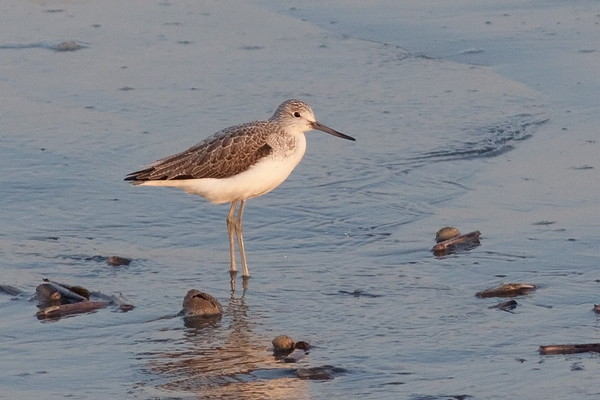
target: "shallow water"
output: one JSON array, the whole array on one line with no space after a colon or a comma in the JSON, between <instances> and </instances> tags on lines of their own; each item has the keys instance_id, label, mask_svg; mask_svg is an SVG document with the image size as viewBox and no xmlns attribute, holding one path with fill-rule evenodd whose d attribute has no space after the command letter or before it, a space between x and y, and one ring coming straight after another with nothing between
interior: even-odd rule
<instances>
[{"instance_id":1,"label":"shallow water","mask_svg":"<svg viewBox=\"0 0 600 400\"><path fill-rule=\"evenodd\" d=\"M416 5L375 4L359 15L348 5L334 3L320 9L306 1L298 5L176 2L109 1L100 6L89 2L9 2L0 9L0 31L6 44L77 40L89 47L69 53L43 48L0 48L0 91L4 99L0 137L1 194L0 283L19 286L26 294L14 298L0 293L0 388L0 398L318 398L506 398L507 389L531 399L595 396L598 367L596 355L539 356L539 345L596 342L600 326L591 309L597 300L598 214L600 191L598 187L597 98L589 97L598 81L592 67L599 52L587 38L598 32L593 3L571 6L521 2L518 10L468 8L449 10L432 1L430 12ZM173 189L130 187L121 179L141 165L189 147L226 125L269 117L280 102L294 96L309 102L321 122L358 139L354 144L316 132L308 133L307 155L289 179L272 193L249 201L244 216L245 237L251 275L248 290L229 293L226 205L216 206ZM51 322L37 321L35 302L26 301L44 276L108 293L123 292L137 307L126 314L110 309ZM223 319L191 329L176 315L186 292L193 288L210 293L224 304ZM482 232L481 245L467 252L436 258L431 252L436 230L447 225ZM536 293L516 299L519 305L510 313L487 308L503 299L477 299L474 293L506 281L538 284ZM282 333L314 345L309 355L298 366L277 362L269 351L271 339ZM345 369L326 381L298 380L294 369L326 365ZM542 9L562 22L555 35L546 34L538 16ZM526 32L498 22L507 13L534 27ZM134 259L130 266L109 267L103 258L114 254ZM420 32L408 29L410 19L419 20ZM534 83L527 67L542 71ZM504 50L502 63L493 49Z\"/></svg>"}]
</instances>

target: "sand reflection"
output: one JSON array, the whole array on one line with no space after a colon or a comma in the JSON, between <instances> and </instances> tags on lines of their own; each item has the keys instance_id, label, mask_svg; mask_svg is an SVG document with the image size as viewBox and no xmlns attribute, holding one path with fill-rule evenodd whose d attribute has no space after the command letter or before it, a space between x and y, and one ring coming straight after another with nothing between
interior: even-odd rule
<instances>
[{"instance_id":1,"label":"sand reflection","mask_svg":"<svg viewBox=\"0 0 600 400\"><path fill-rule=\"evenodd\" d=\"M177 392L186 392L197 398L258 399L295 399L307 397L308 382L297 378L294 366L276 361L269 350L270 339L253 334L248 319L248 309L243 296L236 298L232 295L222 317L207 319L192 326L187 322L185 336L181 350L153 354L149 363L151 372L165 378L166 382L158 384L156 388L162 391Z\"/></svg>"}]
</instances>

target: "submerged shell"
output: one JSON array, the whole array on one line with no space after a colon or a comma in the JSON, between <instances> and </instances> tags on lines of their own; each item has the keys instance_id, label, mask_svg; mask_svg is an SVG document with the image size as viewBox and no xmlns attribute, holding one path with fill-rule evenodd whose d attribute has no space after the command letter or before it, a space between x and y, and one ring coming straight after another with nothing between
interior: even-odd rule
<instances>
[{"instance_id":1,"label":"submerged shell","mask_svg":"<svg viewBox=\"0 0 600 400\"><path fill-rule=\"evenodd\" d=\"M186 295L183 301L183 307L186 317L197 316L213 316L222 314L222 307L217 299L206 293L193 289L186 294Z\"/></svg>"}]
</instances>

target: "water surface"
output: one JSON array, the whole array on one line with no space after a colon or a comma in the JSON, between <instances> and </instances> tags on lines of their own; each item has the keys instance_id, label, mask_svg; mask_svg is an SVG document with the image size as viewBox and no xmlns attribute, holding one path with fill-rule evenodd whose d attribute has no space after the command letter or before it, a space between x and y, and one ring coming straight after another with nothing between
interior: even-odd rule
<instances>
[{"instance_id":1,"label":"water surface","mask_svg":"<svg viewBox=\"0 0 600 400\"><path fill-rule=\"evenodd\" d=\"M590 308L597 299L598 213L597 100L580 101L597 78L588 67L598 53L593 43L579 40L597 30L592 3L577 8L559 4L544 7L548 14L564 17L555 36L537 30L539 3L521 2L518 14L497 1L495 10L464 7L450 12L433 3L429 13L415 5L375 4L362 11L344 4L318 8L308 1L295 5L177 2L108 1L103 4L30 1L5 4L0 13L3 40L8 44L77 40L90 44L75 52L58 52L42 47L0 48L0 91L3 96L0 159L2 178L1 283L16 285L27 293L16 298L0 294L1 398L315 398L505 398L507 389L530 399L594 395L598 363L593 355L540 357L538 345L597 341L598 323ZM225 126L267 117L287 98L299 98L311 104L320 122L357 138L355 144L310 131L306 156L290 178L272 193L250 201L244 215L246 247L251 275L248 291L229 292L229 255L225 222L228 205L217 206L174 189L130 187L121 179L143 164L185 149ZM123 292L138 306L128 314L109 309L53 322L37 321L35 303L26 301L44 276L108 293ZM224 305L223 319L190 329L176 316L186 291L193 288L211 293ZM437 229L447 225L482 231L482 245L468 252L437 258L430 252ZM474 293L505 281L535 283L539 291L516 299L519 305L512 314L487 308L502 299L477 299ZM269 350L271 340L282 332L314 346L309 356L298 366L276 362ZM294 368L326 365L345 369L326 381L299 380ZM481 17L481 29L495 27L476 42L455 43L461 32L479 32L470 25L474 15ZM508 38L512 26L497 23L506 12L535 27ZM512 53L515 41L526 48L551 50L557 64L539 63L539 51ZM102 259L113 254L134 259L130 266L111 268ZM421 43L415 39L406 19L420 15ZM523 71L544 65L543 77L534 82ZM576 72L583 83L568 84ZM434 36L438 51L426 45ZM493 49L505 50L502 61Z\"/></svg>"}]
</instances>

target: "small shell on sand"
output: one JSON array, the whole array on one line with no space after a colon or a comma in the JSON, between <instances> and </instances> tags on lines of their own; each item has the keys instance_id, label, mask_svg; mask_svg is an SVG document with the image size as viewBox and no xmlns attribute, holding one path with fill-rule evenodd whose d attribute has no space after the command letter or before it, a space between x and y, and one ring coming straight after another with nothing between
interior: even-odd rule
<instances>
[{"instance_id":1,"label":"small shell on sand","mask_svg":"<svg viewBox=\"0 0 600 400\"><path fill-rule=\"evenodd\" d=\"M48 283L50 285L59 292L62 298L67 298L72 300L70 301L85 301L89 300L90 292L85 288L81 286L77 286L69 285L52 281L46 278L43 278L44 282Z\"/></svg>"},{"instance_id":2,"label":"small shell on sand","mask_svg":"<svg viewBox=\"0 0 600 400\"><path fill-rule=\"evenodd\" d=\"M536 290L537 288L534 284L511 283L501 284L498 288L489 289L476 293L476 297L484 298L497 297L513 297L527 294Z\"/></svg>"},{"instance_id":3,"label":"small shell on sand","mask_svg":"<svg viewBox=\"0 0 600 400\"><path fill-rule=\"evenodd\" d=\"M453 227L444 227L439 230L436 234L436 243L439 243L444 241L455 237L460 235L460 233L458 229Z\"/></svg>"},{"instance_id":4,"label":"small shell on sand","mask_svg":"<svg viewBox=\"0 0 600 400\"><path fill-rule=\"evenodd\" d=\"M203 292L193 289L188 291L183 301L183 308L186 316L188 317L195 316L193 317L202 316L214 316L222 314L222 307L217 299Z\"/></svg>"},{"instance_id":5,"label":"small shell on sand","mask_svg":"<svg viewBox=\"0 0 600 400\"><path fill-rule=\"evenodd\" d=\"M432 249L432 250L436 256L443 256L458 251L462 251L469 250L480 245L479 238L481 234L479 231L475 231L465 234L461 234L456 228L450 227L446 227L439 230L436 235L437 244Z\"/></svg>"},{"instance_id":6,"label":"small shell on sand","mask_svg":"<svg viewBox=\"0 0 600 400\"><path fill-rule=\"evenodd\" d=\"M62 296L58 290L54 286L49 283L44 283L36 286L36 292L37 298L40 303L60 302Z\"/></svg>"},{"instance_id":7,"label":"small shell on sand","mask_svg":"<svg viewBox=\"0 0 600 400\"><path fill-rule=\"evenodd\" d=\"M107 264L113 266L129 265L131 263L131 259L126 258L117 256L112 256L107 259Z\"/></svg>"},{"instance_id":8,"label":"small shell on sand","mask_svg":"<svg viewBox=\"0 0 600 400\"><path fill-rule=\"evenodd\" d=\"M68 40L70 41L66 41L58 43L55 48L56 51L74 51L87 47L86 45L82 43L75 40Z\"/></svg>"},{"instance_id":9,"label":"small shell on sand","mask_svg":"<svg viewBox=\"0 0 600 400\"><path fill-rule=\"evenodd\" d=\"M303 341L293 342L292 338L286 335L279 335L272 341L273 347L273 352L276 359L280 359L284 362L289 363L295 363L301 361L308 353L310 346L307 342Z\"/></svg>"},{"instance_id":10,"label":"small shell on sand","mask_svg":"<svg viewBox=\"0 0 600 400\"><path fill-rule=\"evenodd\" d=\"M291 352L294 348L294 342L291 337L290 337L286 335L280 335L273 339L272 343L274 348L274 352L278 353L282 353Z\"/></svg>"},{"instance_id":11,"label":"small shell on sand","mask_svg":"<svg viewBox=\"0 0 600 400\"><path fill-rule=\"evenodd\" d=\"M299 341L295 343L294 344L294 349L298 349L303 350L307 353L310 349L310 344L304 341Z\"/></svg>"}]
</instances>

